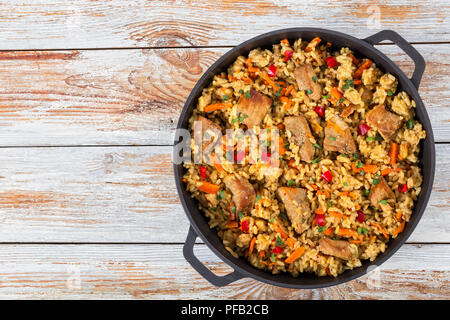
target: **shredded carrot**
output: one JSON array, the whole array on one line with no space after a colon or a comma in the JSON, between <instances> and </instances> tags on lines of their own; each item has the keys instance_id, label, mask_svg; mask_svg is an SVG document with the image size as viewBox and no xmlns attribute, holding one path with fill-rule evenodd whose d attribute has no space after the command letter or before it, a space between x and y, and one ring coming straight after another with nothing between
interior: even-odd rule
<instances>
[{"instance_id":1,"label":"shredded carrot","mask_svg":"<svg viewBox=\"0 0 450 320\"><path fill-rule=\"evenodd\" d=\"M237 228L239 227L238 222L234 221L231 221L227 223L226 228L229 229Z\"/></svg>"},{"instance_id":2,"label":"shredded carrot","mask_svg":"<svg viewBox=\"0 0 450 320\"><path fill-rule=\"evenodd\" d=\"M287 163L289 168L297 169L296 165L295 164L295 160L296 159L292 158L287 162L289 163Z\"/></svg>"},{"instance_id":3,"label":"shredded carrot","mask_svg":"<svg viewBox=\"0 0 450 320\"><path fill-rule=\"evenodd\" d=\"M286 241L286 242L290 248L294 248L295 244L295 240L291 238L288 238Z\"/></svg>"},{"instance_id":4,"label":"shredded carrot","mask_svg":"<svg viewBox=\"0 0 450 320\"><path fill-rule=\"evenodd\" d=\"M285 45L286 46L290 46L289 42L287 38L285 38L281 40L281 43Z\"/></svg>"},{"instance_id":5,"label":"shredded carrot","mask_svg":"<svg viewBox=\"0 0 450 320\"><path fill-rule=\"evenodd\" d=\"M286 152L287 151L284 146L284 142L282 137L279 137L279 155L284 155Z\"/></svg>"},{"instance_id":6,"label":"shredded carrot","mask_svg":"<svg viewBox=\"0 0 450 320\"><path fill-rule=\"evenodd\" d=\"M244 81L244 83L248 84L252 84L253 82L250 78L244 77L240 79L243 81Z\"/></svg>"},{"instance_id":7,"label":"shredded carrot","mask_svg":"<svg viewBox=\"0 0 450 320\"><path fill-rule=\"evenodd\" d=\"M198 188L201 191L206 193L215 194L219 191L220 187L217 185L204 181L203 180Z\"/></svg>"},{"instance_id":8,"label":"shredded carrot","mask_svg":"<svg viewBox=\"0 0 450 320\"><path fill-rule=\"evenodd\" d=\"M285 262L289 264L294 262L294 261L298 259L304 254L305 250L305 248L304 247L300 247L293 252L285 261Z\"/></svg>"},{"instance_id":9,"label":"shredded carrot","mask_svg":"<svg viewBox=\"0 0 450 320\"><path fill-rule=\"evenodd\" d=\"M253 251L255 246L256 240L256 239L257 238L253 237L250 244L249 250L249 254L251 254Z\"/></svg>"},{"instance_id":10,"label":"shredded carrot","mask_svg":"<svg viewBox=\"0 0 450 320\"><path fill-rule=\"evenodd\" d=\"M372 244L375 242L376 238L375 234L374 237L373 235L370 241L371 245Z\"/></svg>"},{"instance_id":11,"label":"shredded carrot","mask_svg":"<svg viewBox=\"0 0 450 320\"><path fill-rule=\"evenodd\" d=\"M355 57L351 52L350 54L347 55L352 59L352 63L355 65L359 65L360 61L360 60Z\"/></svg>"},{"instance_id":12,"label":"shredded carrot","mask_svg":"<svg viewBox=\"0 0 450 320\"><path fill-rule=\"evenodd\" d=\"M188 180L184 178L181 180L185 183L189 182L188 181Z\"/></svg>"},{"instance_id":13,"label":"shredded carrot","mask_svg":"<svg viewBox=\"0 0 450 320\"><path fill-rule=\"evenodd\" d=\"M365 173L375 173L377 170L377 165L369 165L367 164L362 167L362 168Z\"/></svg>"},{"instance_id":14,"label":"shredded carrot","mask_svg":"<svg viewBox=\"0 0 450 320\"><path fill-rule=\"evenodd\" d=\"M258 73L261 78L266 81L269 85L273 87L274 89L279 90L280 87L278 86L276 82L271 79L270 78L269 76L262 72L260 72Z\"/></svg>"},{"instance_id":15,"label":"shredded carrot","mask_svg":"<svg viewBox=\"0 0 450 320\"><path fill-rule=\"evenodd\" d=\"M219 172L223 172L224 170L223 166L220 164L218 159L215 154L216 153L213 153L211 154L212 158L213 164L217 171L218 170Z\"/></svg>"},{"instance_id":16,"label":"shredded carrot","mask_svg":"<svg viewBox=\"0 0 450 320\"><path fill-rule=\"evenodd\" d=\"M325 213L323 209L319 208L318 207L315 211L315 214L320 214L324 215Z\"/></svg>"},{"instance_id":17,"label":"shredded carrot","mask_svg":"<svg viewBox=\"0 0 450 320\"><path fill-rule=\"evenodd\" d=\"M324 232L325 235L330 236L333 234L334 229L332 227L328 227Z\"/></svg>"},{"instance_id":18,"label":"shredded carrot","mask_svg":"<svg viewBox=\"0 0 450 320\"><path fill-rule=\"evenodd\" d=\"M329 120L327 122L327 127L330 128L334 128L332 129L338 133L338 134L345 135L345 131L343 129L333 122Z\"/></svg>"},{"instance_id":19,"label":"shredded carrot","mask_svg":"<svg viewBox=\"0 0 450 320\"><path fill-rule=\"evenodd\" d=\"M393 142L391 144L389 152L390 162L391 165L395 165L397 159L398 153L398 144Z\"/></svg>"},{"instance_id":20,"label":"shredded carrot","mask_svg":"<svg viewBox=\"0 0 450 320\"><path fill-rule=\"evenodd\" d=\"M383 169L381 172L381 175L384 176L389 175L393 170L390 168L385 168L387 169Z\"/></svg>"},{"instance_id":21,"label":"shredded carrot","mask_svg":"<svg viewBox=\"0 0 450 320\"><path fill-rule=\"evenodd\" d=\"M342 94L337 87L334 87L332 88L330 93L332 97L336 99L338 101L342 98Z\"/></svg>"},{"instance_id":22,"label":"shredded carrot","mask_svg":"<svg viewBox=\"0 0 450 320\"><path fill-rule=\"evenodd\" d=\"M398 227L393 231L393 238L396 238L397 237L399 233L403 232L403 231L405 227L405 222L403 219L402 221Z\"/></svg>"},{"instance_id":23,"label":"shredded carrot","mask_svg":"<svg viewBox=\"0 0 450 320\"><path fill-rule=\"evenodd\" d=\"M350 244L351 243L359 244L363 242L363 238L361 237L357 240L349 240Z\"/></svg>"},{"instance_id":24,"label":"shredded carrot","mask_svg":"<svg viewBox=\"0 0 450 320\"><path fill-rule=\"evenodd\" d=\"M316 185L314 184L312 184L310 185L313 190L316 191L320 188Z\"/></svg>"},{"instance_id":25,"label":"shredded carrot","mask_svg":"<svg viewBox=\"0 0 450 320\"><path fill-rule=\"evenodd\" d=\"M318 196L324 195L326 199L328 196L329 198L329 192L326 190L318 190L317 193Z\"/></svg>"},{"instance_id":26,"label":"shredded carrot","mask_svg":"<svg viewBox=\"0 0 450 320\"><path fill-rule=\"evenodd\" d=\"M305 49L305 52L309 52L313 50L321 41L322 40L318 37L315 37L307 46Z\"/></svg>"},{"instance_id":27,"label":"shredded carrot","mask_svg":"<svg viewBox=\"0 0 450 320\"><path fill-rule=\"evenodd\" d=\"M245 62L245 64L247 68L251 66L252 62L252 58L247 58Z\"/></svg>"},{"instance_id":28,"label":"shredded carrot","mask_svg":"<svg viewBox=\"0 0 450 320\"><path fill-rule=\"evenodd\" d=\"M290 93L294 90L294 86L292 85L291 85L286 89L285 94L285 96L289 96Z\"/></svg>"},{"instance_id":29,"label":"shredded carrot","mask_svg":"<svg viewBox=\"0 0 450 320\"><path fill-rule=\"evenodd\" d=\"M284 110L287 110L291 108L291 101L288 97L284 96L280 97L280 102L284 103Z\"/></svg>"},{"instance_id":30,"label":"shredded carrot","mask_svg":"<svg viewBox=\"0 0 450 320\"><path fill-rule=\"evenodd\" d=\"M264 258L266 255L265 256L265 251L260 251L259 253L260 257Z\"/></svg>"},{"instance_id":31,"label":"shredded carrot","mask_svg":"<svg viewBox=\"0 0 450 320\"><path fill-rule=\"evenodd\" d=\"M402 212L400 211L399 210L396 214L396 220L399 221L402 219Z\"/></svg>"},{"instance_id":32,"label":"shredded carrot","mask_svg":"<svg viewBox=\"0 0 450 320\"><path fill-rule=\"evenodd\" d=\"M330 211L331 216L336 217L334 218L342 219L344 217L343 214L335 211L331 212Z\"/></svg>"},{"instance_id":33,"label":"shredded carrot","mask_svg":"<svg viewBox=\"0 0 450 320\"><path fill-rule=\"evenodd\" d=\"M354 79L358 79L361 78L362 74L364 70L369 68L372 64L372 62L369 58L362 63L354 73L353 76Z\"/></svg>"},{"instance_id":34,"label":"shredded carrot","mask_svg":"<svg viewBox=\"0 0 450 320\"><path fill-rule=\"evenodd\" d=\"M379 225L379 224L375 222L371 222L371 225L375 227L382 233L385 238L389 238L389 236L384 228Z\"/></svg>"},{"instance_id":35,"label":"shredded carrot","mask_svg":"<svg viewBox=\"0 0 450 320\"><path fill-rule=\"evenodd\" d=\"M228 76L228 80L231 82L237 81L238 79L236 77L229 75Z\"/></svg>"},{"instance_id":36,"label":"shredded carrot","mask_svg":"<svg viewBox=\"0 0 450 320\"><path fill-rule=\"evenodd\" d=\"M274 224L275 231L279 233L283 239L287 239L288 237L288 235L283 231L281 227L280 227L276 224Z\"/></svg>"},{"instance_id":37,"label":"shredded carrot","mask_svg":"<svg viewBox=\"0 0 450 320\"><path fill-rule=\"evenodd\" d=\"M354 86L359 85L363 84L362 83L362 80L358 79L357 80L353 80L353 82Z\"/></svg>"},{"instance_id":38,"label":"shredded carrot","mask_svg":"<svg viewBox=\"0 0 450 320\"><path fill-rule=\"evenodd\" d=\"M260 69L256 67L250 67L249 65L248 70L250 72L256 73L260 71Z\"/></svg>"},{"instance_id":39,"label":"shredded carrot","mask_svg":"<svg viewBox=\"0 0 450 320\"><path fill-rule=\"evenodd\" d=\"M345 228L340 228L338 232L338 233L340 236L349 237L353 237L357 239L361 238L360 237L360 235L358 235L357 231L351 229Z\"/></svg>"},{"instance_id":40,"label":"shredded carrot","mask_svg":"<svg viewBox=\"0 0 450 320\"><path fill-rule=\"evenodd\" d=\"M340 192L340 194L338 195L343 196L348 196L349 194L349 192L347 191L343 191L345 192Z\"/></svg>"},{"instance_id":41,"label":"shredded carrot","mask_svg":"<svg viewBox=\"0 0 450 320\"><path fill-rule=\"evenodd\" d=\"M357 203L355 206L355 210L360 210L361 208Z\"/></svg>"},{"instance_id":42,"label":"shredded carrot","mask_svg":"<svg viewBox=\"0 0 450 320\"><path fill-rule=\"evenodd\" d=\"M207 112L211 112L216 110L225 109L230 107L233 105L226 103L214 103L216 104L211 104L205 107L204 106L204 111Z\"/></svg>"}]
</instances>

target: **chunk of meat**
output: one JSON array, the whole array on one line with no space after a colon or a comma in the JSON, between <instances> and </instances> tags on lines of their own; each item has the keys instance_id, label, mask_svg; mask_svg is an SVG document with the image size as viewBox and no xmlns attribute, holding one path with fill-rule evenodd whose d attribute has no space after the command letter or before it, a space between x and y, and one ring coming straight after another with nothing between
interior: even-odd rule
<instances>
[{"instance_id":1,"label":"chunk of meat","mask_svg":"<svg viewBox=\"0 0 450 320\"><path fill-rule=\"evenodd\" d=\"M319 240L319 246L318 248L322 253L336 257L346 260L352 260L354 256L351 250L349 242L344 240L332 240L327 238L323 238Z\"/></svg>"},{"instance_id":2,"label":"chunk of meat","mask_svg":"<svg viewBox=\"0 0 450 320\"><path fill-rule=\"evenodd\" d=\"M325 136L323 146L326 151L336 151L347 154L352 154L356 152L356 145L355 143L349 127L340 117L335 115L334 117L328 120L325 130Z\"/></svg>"},{"instance_id":3,"label":"chunk of meat","mask_svg":"<svg viewBox=\"0 0 450 320\"><path fill-rule=\"evenodd\" d=\"M376 186L372 187L369 197L369 201L370 200L372 205L376 207L378 210L380 207L380 201L383 200L388 199L395 198L395 195L388 185L384 178L380 176L380 181Z\"/></svg>"},{"instance_id":4,"label":"chunk of meat","mask_svg":"<svg viewBox=\"0 0 450 320\"><path fill-rule=\"evenodd\" d=\"M252 209L255 202L256 195L255 191L253 187L248 180L238 175L228 175L224 180L225 185L231 191L232 195L233 202L235 203L237 213L242 212L248 212Z\"/></svg>"},{"instance_id":5,"label":"chunk of meat","mask_svg":"<svg viewBox=\"0 0 450 320\"><path fill-rule=\"evenodd\" d=\"M304 231L303 220L310 216L310 210L306 196L306 189L301 188L281 187L277 190L278 196L284 204L286 211L287 215L290 220L292 225L297 232L300 233Z\"/></svg>"},{"instance_id":6,"label":"chunk of meat","mask_svg":"<svg viewBox=\"0 0 450 320\"><path fill-rule=\"evenodd\" d=\"M378 105L368 112L366 118L367 122L372 126L376 128L384 139L388 141L392 138L394 134L400 126L402 122L401 118L393 113L386 110L384 105Z\"/></svg>"},{"instance_id":7,"label":"chunk of meat","mask_svg":"<svg viewBox=\"0 0 450 320\"><path fill-rule=\"evenodd\" d=\"M287 130L288 130L292 133L292 137L294 141L300 148L300 156L303 161L310 162L313 160L315 150L312 144L309 139L312 135L307 121L304 116L299 115L299 116L286 117L284 120L284 124Z\"/></svg>"},{"instance_id":8,"label":"chunk of meat","mask_svg":"<svg viewBox=\"0 0 450 320\"><path fill-rule=\"evenodd\" d=\"M321 85L314 80L316 76L312 65L308 64L302 64L297 67L294 71L294 76L298 84L299 90L312 90L308 97L315 101L319 100L321 96L322 89Z\"/></svg>"},{"instance_id":9,"label":"chunk of meat","mask_svg":"<svg viewBox=\"0 0 450 320\"><path fill-rule=\"evenodd\" d=\"M218 138L221 134L221 127L217 124L206 118L202 116L198 116L197 121L199 121L202 127L201 126L202 140L202 146L204 147L210 144L216 137Z\"/></svg>"},{"instance_id":10,"label":"chunk of meat","mask_svg":"<svg viewBox=\"0 0 450 320\"><path fill-rule=\"evenodd\" d=\"M245 97L245 95L242 95L239 101L237 108L237 112L244 118L243 123L250 129L256 126L260 125L270 108L272 104L272 99L263 94L260 93L253 89L250 89L250 98Z\"/></svg>"}]
</instances>

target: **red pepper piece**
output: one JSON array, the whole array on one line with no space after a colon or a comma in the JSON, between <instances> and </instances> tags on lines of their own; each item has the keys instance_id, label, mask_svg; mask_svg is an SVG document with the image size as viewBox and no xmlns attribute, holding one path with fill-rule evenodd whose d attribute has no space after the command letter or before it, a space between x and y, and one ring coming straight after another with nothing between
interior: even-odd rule
<instances>
[{"instance_id":1,"label":"red pepper piece","mask_svg":"<svg viewBox=\"0 0 450 320\"><path fill-rule=\"evenodd\" d=\"M406 183L402 185L401 184L398 188L398 191L404 193L408 191L408 187Z\"/></svg>"},{"instance_id":2,"label":"red pepper piece","mask_svg":"<svg viewBox=\"0 0 450 320\"><path fill-rule=\"evenodd\" d=\"M269 66L268 75L270 77L275 77L276 75L277 67L272 64L272 65Z\"/></svg>"},{"instance_id":3,"label":"red pepper piece","mask_svg":"<svg viewBox=\"0 0 450 320\"><path fill-rule=\"evenodd\" d=\"M325 224L325 219L324 214L316 214L316 223L320 226L324 226Z\"/></svg>"},{"instance_id":4,"label":"red pepper piece","mask_svg":"<svg viewBox=\"0 0 450 320\"><path fill-rule=\"evenodd\" d=\"M338 64L337 60L334 57L330 56L325 59L329 67L329 68L333 68L337 66Z\"/></svg>"},{"instance_id":5,"label":"red pepper piece","mask_svg":"<svg viewBox=\"0 0 450 320\"><path fill-rule=\"evenodd\" d=\"M285 62L292 58L293 54L293 51L286 50L284 53L285 57L284 60Z\"/></svg>"},{"instance_id":6,"label":"red pepper piece","mask_svg":"<svg viewBox=\"0 0 450 320\"><path fill-rule=\"evenodd\" d=\"M321 176L325 181L330 182L332 181L332 177L333 177L330 171L329 170L323 173L322 174Z\"/></svg>"},{"instance_id":7,"label":"red pepper piece","mask_svg":"<svg viewBox=\"0 0 450 320\"><path fill-rule=\"evenodd\" d=\"M278 254L284 251L283 250L281 247L277 246L278 247L275 247L270 251L275 254Z\"/></svg>"},{"instance_id":8,"label":"red pepper piece","mask_svg":"<svg viewBox=\"0 0 450 320\"><path fill-rule=\"evenodd\" d=\"M357 214L357 221L361 223L363 223L365 219L365 216L363 211L359 211L358 209Z\"/></svg>"},{"instance_id":9,"label":"red pepper piece","mask_svg":"<svg viewBox=\"0 0 450 320\"><path fill-rule=\"evenodd\" d=\"M366 124L364 123L362 124L357 127L357 131L359 135L364 136L370 129L370 127Z\"/></svg>"},{"instance_id":10,"label":"red pepper piece","mask_svg":"<svg viewBox=\"0 0 450 320\"><path fill-rule=\"evenodd\" d=\"M320 106L316 106L314 109L315 112L321 117L323 117L324 113L324 108Z\"/></svg>"},{"instance_id":11,"label":"red pepper piece","mask_svg":"<svg viewBox=\"0 0 450 320\"><path fill-rule=\"evenodd\" d=\"M199 168L199 172L202 179L206 179L207 177L207 168L204 166L200 166Z\"/></svg>"},{"instance_id":12,"label":"red pepper piece","mask_svg":"<svg viewBox=\"0 0 450 320\"><path fill-rule=\"evenodd\" d=\"M241 223L241 230L246 233L248 233L249 229L249 224L248 220L243 220Z\"/></svg>"}]
</instances>

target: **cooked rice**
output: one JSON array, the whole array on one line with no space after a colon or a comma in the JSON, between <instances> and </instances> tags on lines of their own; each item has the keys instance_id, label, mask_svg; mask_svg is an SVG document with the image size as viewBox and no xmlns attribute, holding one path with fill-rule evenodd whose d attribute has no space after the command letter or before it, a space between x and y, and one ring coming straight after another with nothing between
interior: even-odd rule
<instances>
[{"instance_id":1,"label":"cooked rice","mask_svg":"<svg viewBox=\"0 0 450 320\"><path fill-rule=\"evenodd\" d=\"M308 121L313 135L311 141L323 147L325 122L335 114L340 115L349 126L358 151L355 155L315 149L314 157L319 163L306 163L299 158L299 147L290 139L291 133L284 129L280 130L280 135L289 145L286 152L280 158L280 167L274 168L260 162L241 164L222 162L223 170L219 171L213 165L185 163L186 173L183 180L187 188L199 202L199 206L209 220L210 227L216 229L226 249L236 257L245 257L253 266L273 273L288 272L295 276L303 272L313 272L320 276L336 276L346 270L361 266L362 260L373 260L386 249L389 241L382 232L393 238L403 230L404 223L409 221L416 199L421 191L422 175L418 165L419 141L427 136L417 119L413 123L415 103L406 93L397 91L397 80L393 75L383 73L374 63L361 74L362 85L346 86L358 66L352 62L351 49L342 48L337 52L330 52L330 46L322 41L313 51L305 52L306 42L299 39L290 45L285 41L274 45L272 50L255 49L249 52L250 64L267 74L270 64L277 68L275 81L283 81L282 87L294 86L290 107L286 109L275 89L257 75L249 73L246 63L247 57L239 56L226 72L215 76L210 86L204 89L190 120L191 132L194 120L200 115L219 125L224 133L226 129L245 129L243 124L235 119L239 117L236 110L239 98L251 89L270 97L274 102L260 127L277 129L287 115L304 115ZM306 229L300 234L295 231L276 192L279 187L287 185L306 189L311 214L303 223ZM377 136L377 129L373 127L363 137L357 131L358 125L366 122L366 113L377 104L382 104L390 111L401 117L403 123L389 142ZM252 210L240 217L233 209L232 194L222 180L230 174L236 174L248 179L258 195ZM299 90L293 73L298 64L311 64L322 87L322 96L319 101L313 102L304 90ZM371 190L385 168L393 170L383 177L396 196L380 204L379 210L372 206L365 190ZM318 241L324 237L349 241L349 247L353 255L349 260L325 254L318 248ZM204 180L219 186L221 191L211 197L198 189L199 183ZM376 164L376 172L362 175L351 166L359 160L363 164ZM391 165L389 153L391 141L399 145L399 156L395 165ZM232 107L209 112L203 111L207 105L225 102ZM304 254L290 264L285 260L299 247L305 248ZM343 93L343 101L334 101L328 96L334 86ZM319 208L325 212L325 225L318 226L314 211ZM350 237L338 235L343 227L357 232L358 236ZM329 68L324 58L332 55L338 63L337 68ZM321 176L325 170L331 171L333 178L332 183L327 183ZM314 110L317 105L325 107L325 117L320 117ZM343 109L352 105L355 111L346 117L342 116ZM365 222L357 222L357 210L364 211ZM285 61L285 50L293 50L293 57ZM286 231L288 239L278 232L276 223ZM207 168L206 178L199 173L200 165ZM406 183L408 192L400 192L398 188ZM229 221L238 221L237 227L230 227ZM248 221L248 231L242 227L243 221ZM253 237L254 249L249 250ZM279 248L272 253L277 244ZM343 214L335 216L333 212ZM193 137L191 145L195 145Z\"/></svg>"}]
</instances>

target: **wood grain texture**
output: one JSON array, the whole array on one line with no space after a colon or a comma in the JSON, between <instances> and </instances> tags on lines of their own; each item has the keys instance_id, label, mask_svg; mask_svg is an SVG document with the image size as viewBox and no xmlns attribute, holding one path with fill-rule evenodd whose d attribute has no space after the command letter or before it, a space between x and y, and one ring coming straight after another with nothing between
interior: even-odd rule
<instances>
[{"instance_id":1,"label":"wood grain texture","mask_svg":"<svg viewBox=\"0 0 450 320\"><path fill-rule=\"evenodd\" d=\"M54 148L0 148L0 242L80 242L85 243L110 242L183 243L186 237L189 224L178 199L173 176L171 158L172 147L76 147ZM437 165L434 191L424 215L417 228L410 238L409 242L450 242L450 219L448 213L450 205L450 190L448 177L450 173L450 145L440 143L437 147Z\"/></svg>"},{"instance_id":2,"label":"wood grain texture","mask_svg":"<svg viewBox=\"0 0 450 320\"><path fill-rule=\"evenodd\" d=\"M1 49L101 48L148 46L155 47L190 46L214 46L235 45L259 34L278 29L292 27L318 27L336 30L360 37L366 37L382 29L395 29L409 41L450 41L449 21L450 7L447 0L421 0L412 2L407 0L377 1L343 1L319 2L312 0L297 1L293 0L282 1L276 0L210 0L196 1L192 0L152 1L139 0L133 1L97 1L81 0L68 3L63 0L43 0L35 1L27 0L20 3L6 1L0 4L0 10L3 14L0 24ZM379 14L379 27L369 24Z\"/></svg>"},{"instance_id":3,"label":"wood grain texture","mask_svg":"<svg viewBox=\"0 0 450 320\"><path fill-rule=\"evenodd\" d=\"M0 146L49 146L72 145L168 145L173 143L173 133L184 102L197 81L210 65L230 48L202 49L182 49L71 51L50 51L0 52ZM436 140L441 142L450 141L450 92L446 86L450 81L450 44L435 45L415 45L427 60L427 68L421 85L420 92L428 110L433 126ZM377 47L389 55L408 75L412 74L413 64L400 49L391 44Z\"/></svg>"},{"instance_id":4,"label":"wood grain texture","mask_svg":"<svg viewBox=\"0 0 450 320\"><path fill-rule=\"evenodd\" d=\"M214 287L201 277L182 257L182 245L0 245L0 299L19 299L29 298L38 299L186 299L384 299L450 299L450 245L405 245L392 257L376 271L356 280L326 289L306 290L297 290L281 288L265 284L249 278L245 278L222 288ZM217 274L222 275L229 273L231 268L217 258L205 245L196 245L195 251L200 260Z\"/></svg>"}]
</instances>

